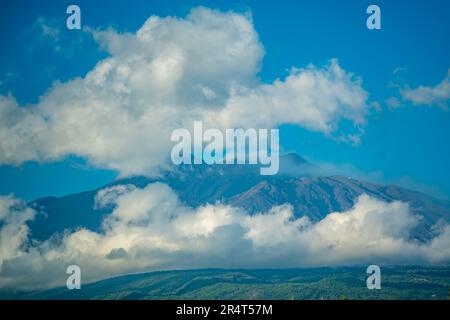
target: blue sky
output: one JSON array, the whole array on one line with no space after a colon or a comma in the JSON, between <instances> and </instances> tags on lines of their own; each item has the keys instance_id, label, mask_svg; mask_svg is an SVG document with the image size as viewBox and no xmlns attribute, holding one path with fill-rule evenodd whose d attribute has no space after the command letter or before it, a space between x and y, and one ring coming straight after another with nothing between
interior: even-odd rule
<instances>
[{"instance_id":1,"label":"blue sky","mask_svg":"<svg viewBox=\"0 0 450 320\"><path fill-rule=\"evenodd\" d=\"M402 107L391 110L386 104L387 98L400 96L398 90L394 85L416 87L420 85L435 86L446 77L450 64L450 21L448 17L450 3L446 1L375 1L382 9L382 30L370 31L365 26L367 1L319 1L277 1L276 6L267 1L135 1L76 1L82 11L82 24L94 28L112 27L120 31L136 31L150 15L164 16L169 15L184 17L192 7L202 5L227 11L251 12L255 28L266 52L259 78L269 83L278 78L286 76L290 67L304 67L309 64L322 65L332 58L337 58L343 68L362 78L364 88L369 94L370 101L379 103L381 110L371 112L359 145L355 146L333 140L320 133L311 132L294 125L281 126L281 145L285 151L294 151L314 161L335 164L338 168L352 166L357 169L349 172L380 183L396 183L444 197L450 197L450 149L447 144L450 133L450 112L435 106L414 106L408 101L401 101ZM13 94L21 104L36 103L56 79L64 82L74 77L83 76L107 55L89 36L81 32L68 31L65 27L65 8L73 2L57 1L17 1L12 4L4 4L0 14L0 40L3 44L0 55L0 94ZM91 167L84 159L74 156L56 162L41 164L28 162L18 167L6 165L0 166L0 194L14 193L18 197L29 199L50 195L58 196L98 187L115 178L116 172ZM37 24L40 18L60 32L59 36L43 35Z\"/></svg>"}]
</instances>

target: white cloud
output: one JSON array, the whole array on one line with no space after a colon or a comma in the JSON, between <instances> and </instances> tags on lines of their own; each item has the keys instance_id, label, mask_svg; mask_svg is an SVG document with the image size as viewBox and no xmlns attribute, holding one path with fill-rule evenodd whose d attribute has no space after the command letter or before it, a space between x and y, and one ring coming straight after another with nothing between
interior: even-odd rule
<instances>
[{"instance_id":1,"label":"white cloud","mask_svg":"<svg viewBox=\"0 0 450 320\"><path fill-rule=\"evenodd\" d=\"M420 86L414 89L408 88L401 89L400 93L403 99L409 101L414 105L418 105L437 106L444 109L448 109L448 103L450 99L450 68L446 77L440 83L433 87L431 86Z\"/></svg>"},{"instance_id":2,"label":"white cloud","mask_svg":"<svg viewBox=\"0 0 450 320\"><path fill-rule=\"evenodd\" d=\"M1 221L7 221L0 229L0 234L17 241L1 241L2 246L11 246L6 250L2 248L0 259L0 287L31 288L65 285L65 269L70 263L81 266L84 283L121 274L154 270L219 267L270 268L364 264L436 264L450 262L450 229L448 225L440 225L440 234L428 243L420 243L409 238L410 231L420 222L420 217L413 215L408 204L397 201L388 203L363 195L358 198L353 208L347 211L332 213L319 222L313 223L306 218L295 218L289 204L275 207L265 213L250 216L241 209L226 206L219 203L205 205L195 209L187 207L179 202L174 192L166 184L154 183L142 189L126 186L114 187L100 191L97 197L99 205L113 206L111 214L105 218L102 233L82 229L39 243L29 244L25 221L34 218L32 209L22 207L19 213L14 209L17 200L10 198L0 198ZM17 215L22 218L16 220L12 219Z\"/></svg>"},{"instance_id":3,"label":"white cloud","mask_svg":"<svg viewBox=\"0 0 450 320\"><path fill-rule=\"evenodd\" d=\"M25 161L52 161L73 154L87 158L94 165L119 171L122 175L151 174L169 157L171 147L170 132L179 127L191 128L193 120L202 120L210 126L274 127L286 122L331 135L342 119L350 119L357 128L363 125L367 110L367 94L362 87L361 80L341 68L335 59L323 67L312 66L302 69L293 68L289 75L270 84L261 84L257 76L264 53L263 47L248 15L197 8L185 18L151 16L136 33L119 33L113 30L91 31L96 41L110 53L110 57L102 60L83 78L76 78L64 83L55 82L36 105L19 106L14 97L8 96L0 97L0 164L19 164Z\"/></svg>"},{"instance_id":4,"label":"white cloud","mask_svg":"<svg viewBox=\"0 0 450 320\"><path fill-rule=\"evenodd\" d=\"M24 253L27 238L28 238L29 229L25 222L34 218L35 214L34 210L28 207L22 202L10 196L0 196L0 267L4 260L15 258L18 255Z\"/></svg>"},{"instance_id":5,"label":"white cloud","mask_svg":"<svg viewBox=\"0 0 450 320\"><path fill-rule=\"evenodd\" d=\"M262 85L241 93L232 94L226 105L219 113L212 111L210 117L213 122L219 120L225 127L273 127L284 123L297 124L311 130L329 133L335 130L340 119L350 119L357 125L363 125L367 111L366 101L367 95L361 86L361 80L346 72L341 68L336 60L331 60L329 64L322 69L311 65L304 69L292 69L288 77L283 80L277 80L269 85Z\"/></svg>"}]
</instances>

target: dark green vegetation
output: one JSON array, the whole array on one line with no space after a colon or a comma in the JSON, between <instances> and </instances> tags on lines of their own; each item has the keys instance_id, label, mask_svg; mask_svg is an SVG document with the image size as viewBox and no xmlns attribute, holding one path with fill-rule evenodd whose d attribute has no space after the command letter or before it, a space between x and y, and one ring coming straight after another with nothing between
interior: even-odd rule
<instances>
[{"instance_id":1,"label":"dark green vegetation","mask_svg":"<svg viewBox=\"0 0 450 320\"><path fill-rule=\"evenodd\" d=\"M39 292L27 293L0 293L0 298L5 299L280 299L284 300L295 299L448 299L450 284L450 267L382 267L382 290L367 290L365 267L342 267L335 268L294 269L282 270L210 270L170 271L122 276L84 285L81 290L74 290L70 291L65 288L57 288Z\"/></svg>"}]
</instances>

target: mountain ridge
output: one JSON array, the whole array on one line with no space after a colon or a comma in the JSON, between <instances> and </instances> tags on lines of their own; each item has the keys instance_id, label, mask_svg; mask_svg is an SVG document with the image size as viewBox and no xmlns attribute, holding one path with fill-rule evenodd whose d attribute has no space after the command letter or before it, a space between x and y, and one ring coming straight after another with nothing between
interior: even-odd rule
<instances>
[{"instance_id":1,"label":"mountain ridge","mask_svg":"<svg viewBox=\"0 0 450 320\"><path fill-rule=\"evenodd\" d=\"M298 168L314 166L297 154L289 154L280 158L280 174L273 176L260 176L257 165L182 165L172 168L158 177L151 178L140 176L116 180L100 188L61 197L47 197L35 200L30 204L40 212L34 221L29 222L33 239L45 240L55 232L61 233L68 229L83 227L95 231L100 231L103 218L109 214L109 210L96 208L94 200L98 190L120 184L130 184L142 188L151 183L158 182L166 183L175 191L182 202L191 207L196 207L209 203L222 203L246 209L251 214L267 211L273 206L289 203L293 206L295 217L307 216L313 221L319 221L332 212L338 212L350 209L358 196L364 193L387 202L398 200L410 203L413 212L424 217L412 236L422 241L430 240L434 235L433 226L441 220L450 222L450 202L432 197L419 192L391 185L385 186L337 175L331 176L323 176L299 175L297 169L296 175L289 175L284 168L294 165Z\"/></svg>"}]
</instances>

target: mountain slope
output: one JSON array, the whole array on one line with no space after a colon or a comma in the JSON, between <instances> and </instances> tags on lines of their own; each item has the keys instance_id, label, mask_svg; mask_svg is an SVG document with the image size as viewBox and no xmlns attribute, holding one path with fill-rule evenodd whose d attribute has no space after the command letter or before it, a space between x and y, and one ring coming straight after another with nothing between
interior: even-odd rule
<instances>
[{"instance_id":1,"label":"mountain slope","mask_svg":"<svg viewBox=\"0 0 450 320\"><path fill-rule=\"evenodd\" d=\"M313 221L321 221L328 213L348 210L353 206L355 198L364 193L372 197L389 202L396 200L408 202L415 213L423 217L420 224L413 233L413 237L422 240L427 240L433 236L432 228L439 220L450 221L450 209L449 202L433 198L421 193L393 186L381 186L363 181L339 176L326 177L296 178L263 181L246 191L232 197L226 201L231 205L244 208L251 213L269 210L272 206L289 203L293 206L296 216L307 216Z\"/></svg>"},{"instance_id":2,"label":"mountain slope","mask_svg":"<svg viewBox=\"0 0 450 320\"><path fill-rule=\"evenodd\" d=\"M280 173L275 176L259 176L259 167L251 165L217 165L213 166L201 165L183 165L172 168L156 178L136 177L115 181L104 187L120 184L132 184L141 188L150 183L158 181L166 183L176 191L181 201L193 207L208 203L220 202L247 209L250 214L269 210L272 206L287 203L292 203L296 216L307 216L314 221L319 221L329 213L351 209L358 195L365 193L373 197L387 201L398 200L409 202L413 211L424 217L412 236L425 242L433 236L433 226L441 219L450 223L450 202L434 198L424 194L395 186L384 186L340 176L323 177L293 176L289 174L287 168L293 167L312 166L298 155L290 154L280 159ZM59 198L49 197L34 201L32 205L42 212L30 225L33 237L39 240L46 239L56 232L83 227L96 231L100 230L103 217L108 214L107 210L94 208L94 200L98 189Z\"/></svg>"},{"instance_id":3,"label":"mountain slope","mask_svg":"<svg viewBox=\"0 0 450 320\"><path fill-rule=\"evenodd\" d=\"M246 299L250 300L259 299L415 299L446 299L450 282L450 267L382 267L382 290L368 290L366 286L367 273L365 267L341 267L339 268L289 269L279 270L264 269L254 270L221 270L215 269L167 271L121 276L83 285L81 290L68 290L64 288L58 288L41 291L27 292L0 292L0 299Z\"/></svg>"}]
</instances>

